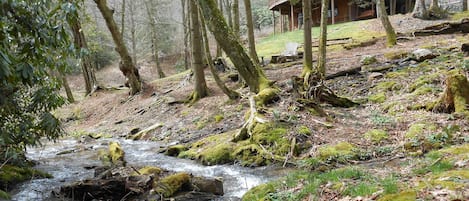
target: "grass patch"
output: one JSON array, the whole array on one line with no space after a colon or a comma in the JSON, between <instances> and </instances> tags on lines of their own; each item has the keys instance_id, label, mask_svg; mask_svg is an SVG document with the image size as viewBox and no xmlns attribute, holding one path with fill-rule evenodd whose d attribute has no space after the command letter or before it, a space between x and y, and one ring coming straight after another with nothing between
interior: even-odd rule
<instances>
[{"instance_id":1,"label":"grass patch","mask_svg":"<svg viewBox=\"0 0 469 201\"><path fill-rule=\"evenodd\" d=\"M462 19L465 18L469 17L469 11L464 11L466 12L460 12L456 13L450 17L452 18L450 19L457 21Z\"/></svg>"},{"instance_id":2,"label":"grass patch","mask_svg":"<svg viewBox=\"0 0 469 201\"><path fill-rule=\"evenodd\" d=\"M303 30L294 31L280 34L271 35L260 40L258 42L256 45L258 55L268 58L273 55L282 53L285 49L286 43L290 42L294 42L302 44L304 40ZM364 41L372 39L374 37L379 37L385 35L382 33L378 33L365 30L361 28L362 25L368 23L367 19L362 21L356 21L350 22L331 25L328 25L328 39L335 39L340 38L351 37L355 41ZM318 27L313 27L312 30L313 41L318 39L320 29Z\"/></svg>"}]
</instances>

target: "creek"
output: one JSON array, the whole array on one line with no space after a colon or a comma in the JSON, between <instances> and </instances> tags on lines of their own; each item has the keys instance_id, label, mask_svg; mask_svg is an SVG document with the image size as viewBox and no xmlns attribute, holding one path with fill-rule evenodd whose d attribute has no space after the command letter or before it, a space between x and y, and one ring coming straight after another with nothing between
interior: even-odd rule
<instances>
[{"instance_id":1,"label":"creek","mask_svg":"<svg viewBox=\"0 0 469 201\"><path fill-rule=\"evenodd\" d=\"M71 138L66 138L55 143L51 142L45 142L43 147L29 148L27 151L27 157L31 160L38 162L35 168L52 174L54 178L48 179L36 179L25 182L17 186L15 190L12 192L13 200L22 201L34 201L53 200L51 194L53 190L57 191L63 185L93 177L94 173L94 169L88 169L85 167L101 166L102 162L98 158L98 149L106 149L110 141L118 141L121 145L125 152L125 159L128 165L136 167L149 166L155 166L172 171L181 172L187 172L197 176L212 177L221 178L223 182L225 195L219 200L239 200L246 191L253 187L284 175L289 171L279 167L270 167L248 168L235 165L226 165L204 166L195 161L166 156L158 152L161 146L158 142L143 141L136 141L121 139L107 139L89 140L84 141Z\"/></svg>"}]
</instances>

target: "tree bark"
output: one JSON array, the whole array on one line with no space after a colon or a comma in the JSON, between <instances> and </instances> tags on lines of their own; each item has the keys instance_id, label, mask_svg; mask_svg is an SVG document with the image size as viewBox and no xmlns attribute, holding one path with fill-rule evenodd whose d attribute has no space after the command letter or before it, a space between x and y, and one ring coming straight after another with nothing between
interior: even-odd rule
<instances>
[{"instance_id":1,"label":"tree bark","mask_svg":"<svg viewBox=\"0 0 469 201\"><path fill-rule=\"evenodd\" d=\"M303 13L304 35L304 58L303 71L301 77L306 77L311 73L313 69L312 58L312 30L311 32L312 27L311 18L312 18L311 11L311 1L309 0L303 0Z\"/></svg>"},{"instance_id":2,"label":"tree bark","mask_svg":"<svg viewBox=\"0 0 469 201\"><path fill-rule=\"evenodd\" d=\"M66 91L67 99L70 103L74 103L75 102L72 91L66 78L66 76L63 72L59 72L58 74L59 76L62 81L65 91Z\"/></svg>"},{"instance_id":3,"label":"tree bark","mask_svg":"<svg viewBox=\"0 0 469 201\"><path fill-rule=\"evenodd\" d=\"M128 11L129 9L130 19L130 30L131 34L132 52L132 59L134 66L137 66L137 47L136 36L136 32L135 13L135 3L134 1L130 1L128 5L129 6Z\"/></svg>"},{"instance_id":4,"label":"tree bark","mask_svg":"<svg viewBox=\"0 0 469 201\"><path fill-rule=\"evenodd\" d=\"M121 34L122 38L124 38L125 24L125 16L126 0L122 0L121 15Z\"/></svg>"},{"instance_id":5,"label":"tree bark","mask_svg":"<svg viewBox=\"0 0 469 201\"><path fill-rule=\"evenodd\" d=\"M240 74L244 79L252 92L257 93L265 89L270 88L272 84L265 75L260 66L254 63L247 54L245 50L238 40L237 36L233 32L228 26L217 6L214 0L199 0L198 2L203 12L204 16L207 21L210 31L214 34L215 38L227 55L233 62Z\"/></svg>"},{"instance_id":6,"label":"tree bark","mask_svg":"<svg viewBox=\"0 0 469 201\"><path fill-rule=\"evenodd\" d=\"M236 34L239 40L240 37L240 22L239 5L239 0L233 0L232 8L233 12L233 29L235 34Z\"/></svg>"},{"instance_id":7,"label":"tree bark","mask_svg":"<svg viewBox=\"0 0 469 201\"><path fill-rule=\"evenodd\" d=\"M463 3L462 7L462 11L467 11L468 10L468 6L469 2L468 0L462 0L462 5Z\"/></svg>"},{"instance_id":8,"label":"tree bark","mask_svg":"<svg viewBox=\"0 0 469 201\"><path fill-rule=\"evenodd\" d=\"M414 9L412 13L412 15L414 18L427 19L429 18L429 15L427 9L426 10L425 0L416 0L414 7Z\"/></svg>"},{"instance_id":9,"label":"tree bark","mask_svg":"<svg viewBox=\"0 0 469 201\"><path fill-rule=\"evenodd\" d=\"M217 48L216 55L217 59L218 57L222 57L222 49L218 43L217 44ZM219 0L218 2L219 6L218 4L220 10L223 16L224 9L222 8L224 8L223 4L223 0Z\"/></svg>"},{"instance_id":10,"label":"tree bark","mask_svg":"<svg viewBox=\"0 0 469 201\"><path fill-rule=\"evenodd\" d=\"M234 100L240 98L240 94L235 91L228 88L222 81L218 75L217 71L214 66L211 55L207 33L205 20L202 14L200 15L202 31L205 52L206 62L208 63L211 72L217 85L223 92L223 93L229 97L229 99Z\"/></svg>"},{"instance_id":11,"label":"tree bark","mask_svg":"<svg viewBox=\"0 0 469 201\"><path fill-rule=\"evenodd\" d=\"M132 59L124 43L122 35L119 32L118 27L113 18L113 13L107 6L106 0L94 0L103 16L106 22L108 28L116 45L116 51L119 53L121 60L119 67L121 71L125 76L128 80L131 90L130 95L134 95L142 90L141 82L138 70L133 64Z\"/></svg>"},{"instance_id":12,"label":"tree bark","mask_svg":"<svg viewBox=\"0 0 469 201\"><path fill-rule=\"evenodd\" d=\"M81 28L81 24L78 17L76 19L70 20L69 19L69 24L71 28L73 36L74 36L74 44L77 51L80 51L80 57L83 76L84 77L86 94L84 95L88 95L92 93L97 87L97 81L95 76L94 69L90 55L87 53L82 53L86 51L81 51L84 50L88 50L88 47L84 33L83 33Z\"/></svg>"},{"instance_id":13,"label":"tree bark","mask_svg":"<svg viewBox=\"0 0 469 201\"><path fill-rule=\"evenodd\" d=\"M319 40L319 45L318 66L318 72L317 72L321 80L325 78L326 71L325 67L326 63L326 54L327 38L327 34L328 10L329 0L322 0L321 11L320 33Z\"/></svg>"},{"instance_id":14,"label":"tree bark","mask_svg":"<svg viewBox=\"0 0 469 201\"><path fill-rule=\"evenodd\" d=\"M385 2L384 0L377 0L377 6L379 10L380 15L379 17L384 28L385 28L387 39L387 46L390 47L396 45L397 41L397 37L393 27L392 26L390 22L386 11Z\"/></svg>"},{"instance_id":15,"label":"tree bark","mask_svg":"<svg viewBox=\"0 0 469 201\"><path fill-rule=\"evenodd\" d=\"M255 41L254 30L252 14L251 5L251 1L249 0L244 0L246 15L247 27L248 33L248 37L249 51L250 55L254 62L258 63L259 65L259 61L258 56L256 50Z\"/></svg>"},{"instance_id":16,"label":"tree bark","mask_svg":"<svg viewBox=\"0 0 469 201\"><path fill-rule=\"evenodd\" d=\"M228 24L233 30L234 25L233 24L232 6L231 2L229 1L231 0L222 0L225 1L225 5L227 13L228 20Z\"/></svg>"},{"instance_id":17,"label":"tree bark","mask_svg":"<svg viewBox=\"0 0 469 201\"><path fill-rule=\"evenodd\" d=\"M150 1L145 1L145 5L149 21L151 28L152 40L152 54L154 58L155 61L158 78L164 78L165 76L160 64L158 52L159 52L157 28L156 23L156 17L153 12L153 8L155 7L152 0L148 0Z\"/></svg>"},{"instance_id":18,"label":"tree bark","mask_svg":"<svg viewBox=\"0 0 469 201\"><path fill-rule=\"evenodd\" d=\"M203 55L202 37L200 28L200 24L198 7L195 0L190 0L191 25L192 47L192 53L193 57L192 58L193 68L195 79L195 89L193 94L191 97L191 102L193 102L208 95L204 72Z\"/></svg>"},{"instance_id":19,"label":"tree bark","mask_svg":"<svg viewBox=\"0 0 469 201\"><path fill-rule=\"evenodd\" d=\"M182 8L183 25L184 29L184 67L186 70L189 69L190 52L189 53L190 35L190 31L189 27L190 27L189 13L191 13L188 10L189 3L188 5L187 0L181 0Z\"/></svg>"}]
</instances>

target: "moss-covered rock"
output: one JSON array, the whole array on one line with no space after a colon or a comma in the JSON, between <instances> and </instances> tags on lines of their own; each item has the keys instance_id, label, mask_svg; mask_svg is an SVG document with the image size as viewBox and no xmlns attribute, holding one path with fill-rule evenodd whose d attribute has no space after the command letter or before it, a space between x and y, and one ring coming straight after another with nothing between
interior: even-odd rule
<instances>
[{"instance_id":1,"label":"moss-covered rock","mask_svg":"<svg viewBox=\"0 0 469 201\"><path fill-rule=\"evenodd\" d=\"M388 138L388 133L386 131L379 129L374 129L369 131L364 134L365 139L366 139L373 142L374 143L379 143Z\"/></svg>"},{"instance_id":2,"label":"moss-covered rock","mask_svg":"<svg viewBox=\"0 0 469 201\"><path fill-rule=\"evenodd\" d=\"M357 157L356 148L357 147L347 142L340 142L340 143L333 145L329 145L319 148L317 158L323 161L331 161L331 162L335 161L342 162L348 159L352 159Z\"/></svg>"},{"instance_id":3,"label":"moss-covered rock","mask_svg":"<svg viewBox=\"0 0 469 201\"><path fill-rule=\"evenodd\" d=\"M242 146L237 147L234 152L233 154L234 156L237 160L241 161L241 165L246 166L261 166L270 164L269 156L259 145L255 144L250 144L249 142L249 144Z\"/></svg>"},{"instance_id":4,"label":"moss-covered rock","mask_svg":"<svg viewBox=\"0 0 469 201\"><path fill-rule=\"evenodd\" d=\"M309 136L312 134L311 130L306 126L300 126L297 131L298 133L299 134Z\"/></svg>"},{"instance_id":5,"label":"moss-covered rock","mask_svg":"<svg viewBox=\"0 0 469 201\"><path fill-rule=\"evenodd\" d=\"M426 132L431 132L436 131L437 128L436 127L434 124L417 123L410 125L410 126L408 130L405 134L405 137L409 139L411 138L415 138L419 136L423 136Z\"/></svg>"},{"instance_id":6,"label":"moss-covered rock","mask_svg":"<svg viewBox=\"0 0 469 201\"><path fill-rule=\"evenodd\" d=\"M163 171L162 169L158 167L148 166L146 167L144 167L138 170L139 173L143 175L151 175L156 176L160 175Z\"/></svg>"},{"instance_id":7,"label":"moss-covered rock","mask_svg":"<svg viewBox=\"0 0 469 201\"><path fill-rule=\"evenodd\" d=\"M233 149L233 144L228 142L226 142L213 146L215 147L208 148L202 151L198 154L198 159L205 165L210 165L223 164L228 163L233 161L233 155L232 157Z\"/></svg>"},{"instance_id":8,"label":"moss-covered rock","mask_svg":"<svg viewBox=\"0 0 469 201\"><path fill-rule=\"evenodd\" d=\"M274 193L276 188L272 183L265 183L267 184L262 184L251 189L247 192L246 192L242 198L243 201L262 201L271 200L267 198L270 193Z\"/></svg>"},{"instance_id":9,"label":"moss-covered rock","mask_svg":"<svg viewBox=\"0 0 469 201\"><path fill-rule=\"evenodd\" d=\"M417 78L414 83L411 84L408 89L410 93L415 91L416 89L425 85L433 84L437 84L440 82L441 76L442 73L440 72L431 74L425 75L423 75Z\"/></svg>"},{"instance_id":10,"label":"moss-covered rock","mask_svg":"<svg viewBox=\"0 0 469 201\"><path fill-rule=\"evenodd\" d=\"M466 181L469 180L469 170L449 170L451 171L446 171L441 173L435 174L428 177L419 183L418 187L422 189L430 189L438 187L439 188L445 188L451 190L456 190L461 189L468 185Z\"/></svg>"},{"instance_id":11,"label":"moss-covered rock","mask_svg":"<svg viewBox=\"0 0 469 201\"><path fill-rule=\"evenodd\" d=\"M181 144L179 145L170 146L165 152L166 155L171 156L177 156L182 152L188 150L188 148L184 145Z\"/></svg>"},{"instance_id":12,"label":"moss-covered rock","mask_svg":"<svg viewBox=\"0 0 469 201\"><path fill-rule=\"evenodd\" d=\"M162 195L166 198L170 197L176 193L177 192L189 187L188 186L190 183L190 175L187 173L177 173L163 178L155 183L154 189L157 193Z\"/></svg>"},{"instance_id":13,"label":"moss-covered rock","mask_svg":"<svg viewBox=\"0 0 469 201\"><path fill-rule=\"evenodd\" d=\"M374 88L375 90L383 92L388 91L398 90L402 88L403 87L396 82L394 81L385 81L377 84Z\"/></svg>"},{"instance_id":14,"label":"moss-covered rock","mask_svg":"<svg viewBox=\"0 0 469 201\"><path fill-rule=\"evenodd\" d=\"M125 161L124 159L125 153L121 146L118 142L111 142L109 145L109 156L112 164L117 165L125 165Z\"/></svg>"},{"instance_id":15,"label":"moss-covered rock","mask_svg":"<svg viewBox=\"0 0 469 201\"><path fill-rule=\"evenodd\" d=\"M0 199L5 200L11 200L11 197L7 192L0 190Z\"/></svg>"},{"instance_id":16,"label":"moss-covered rock","mask_svg":"<svg viewBox=\"0 0 469 201\"><path fill-rule=\"evenodd\" d=\"M290 148L291 144L286 135L287 133L287 129L281 125L272 123L267 123L263 124L256 124L252 132L252 136L251 138L254 142L258 144L265 145L269 151L276 155L285 155L289 153L291 149Z\"/></svg>"},{"instance_id":17,"label":"moss-covered rock","mask_svg":"<svg viewBox=\"0 0 469 201\"><path fill-rule=\"evenodd\" d=\"M414 191L404 191L399 193L393 194L391 194L385 195L378 199L378 201L413 201L417 199L417 193Z\"/></svg>"},{"instance_id":18,"label":"moss-covered rock","mask_svg":"<svg viewBox=\"0 0 469 201\"><path fill-rule=\"evenodd\" d=\"M368 96L368 101L375 103L382 103L386 101L386 94L385 92L381 92L376 94Z\"/></svg>"},{"instance_id":19,"label":"moss-covered rock","mask_svg":"<svg viewBox=\"0 0 469 201\"><path fill-rule=\"evenodd\" d=\"M6 165L1 166L0 173L0 188L3 188L8 186L9 185L16 184L24 181L33 179L34 178L52 178L52 175L36 170L30 167L20 167L6 164Z\"/></svg>"}]
</instances>

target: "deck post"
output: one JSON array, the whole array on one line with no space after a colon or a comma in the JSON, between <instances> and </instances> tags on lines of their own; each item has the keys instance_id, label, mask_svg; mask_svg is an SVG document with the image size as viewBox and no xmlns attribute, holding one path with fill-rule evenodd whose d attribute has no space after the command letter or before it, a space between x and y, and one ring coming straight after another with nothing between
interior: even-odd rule
<instances>
[{"instance_id":1,"label":"deck post","mask_svg":"<svg viewBox=\"0 0 469 201\"><path fill-rule=\"evenodd\" d=\"M331 23L334 24L335 24L335 0L331 0Z\"/></svg>"}]
</instances>

